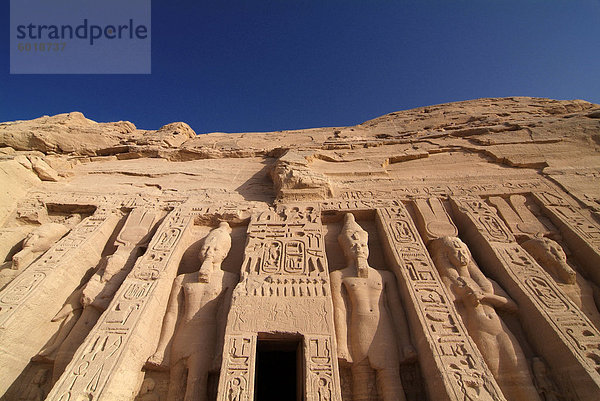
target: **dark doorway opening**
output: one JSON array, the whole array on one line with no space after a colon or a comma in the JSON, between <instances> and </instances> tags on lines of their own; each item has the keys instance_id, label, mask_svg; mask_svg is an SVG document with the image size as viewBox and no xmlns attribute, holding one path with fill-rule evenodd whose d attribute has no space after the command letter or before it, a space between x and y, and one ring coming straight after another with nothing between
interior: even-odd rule
<instances>
[{"instance_id":1,"label":"dark doorway opening","mask_svg":"<svg viewBox=\"0 0 600 401\"><path fill-rule=\"evenodd\" d=\"M263 339L259 338L257 345L254 398L255 401L299 401L303 400L303 364L301 340L297 338L288 339L274 338L267 338Z\"/></svg>"}]
</instances>

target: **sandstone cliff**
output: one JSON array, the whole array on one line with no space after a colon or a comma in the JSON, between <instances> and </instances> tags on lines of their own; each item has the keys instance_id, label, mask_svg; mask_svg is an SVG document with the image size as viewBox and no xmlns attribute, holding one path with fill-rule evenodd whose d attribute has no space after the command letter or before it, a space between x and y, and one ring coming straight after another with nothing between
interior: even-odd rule
<instances>
[{"instance_id":1,"label":"sandstone cliff","mask_svg":"<svg viewBox=\"0 0 600 401\"><path fill-rule=\"evenodd\" d=\"M356 186L357 182L366 179L376 188L393 179L433 179L450 166L457 175L480 174L508 167L526 169L551 178L596 211L600 210L600 186L593 184L600 173L600 106L582 100L564 101L536 98L517 97L482 99L424 107L391 113L352 127L334 127L272 132L197 134L183 122L169 124L155 131L137 129L131 122L97 123L76 112L31 120L0 123L0 134L4 192L0 207L0 219L5 218L25 191L41 180L49 188L90 188L128 193L132 186L143 195L185 193L196 189L207 197L221 192L247 199L270 202L275 198L326 198ZM191 162L185 165L166 161ZM274 184L265 181L270 176Z\"/></svg>"}]
</instances>

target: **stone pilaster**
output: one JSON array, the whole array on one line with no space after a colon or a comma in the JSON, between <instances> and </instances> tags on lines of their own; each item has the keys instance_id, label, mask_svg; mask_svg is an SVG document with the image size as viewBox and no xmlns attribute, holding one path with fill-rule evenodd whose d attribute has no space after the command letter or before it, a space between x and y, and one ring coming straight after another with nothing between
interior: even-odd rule
<instances>
[{"instance_id":1,"label":"stone pilaster","mask_svg":"<svg viewBox=\"0 0 600 401\"><path fill-rule=\"evenodd\" d=\"M405 207L399 202L397 206L377 209L377 220L382 239L383 246L397 279L417 352L422 373L431 400L501 400L505 399L481 355L466 330L416 228Z\"/></svg>"},{"instance_id":2,"label":"stone pilaster","mask_svg":"<svg viewBox=\"0 0 600 401\"><path fill-rule=\"evenodd\" d=\"M468 245L483 271L491 278L497 281L518 304L522 324L533 347L549 364L557 381L565 393L574 392L580 400L595 400L600 392L600 333L576 305L562 291L555 282L517 242L510 231L491 207L477 197L464 199L452 199L452 203L461 235Z\"/></svg>"},{"instance_id":3,"label":"stone pilaster","mask_svg":"<svg viewBox=\"0 0 600 401\"><path fill-rule=\"evenodd\" d=\"M56 243L41 257L30 265L13 281L0 292L0 396L4 393L27 365L31 357L35 355L57 330L59 324L50 321L61 307L65 299L76 289L85 273L100 261L103 248L114 230L119 220L117 215L105 210L97 210L93 215L83 220L71 232Z\"/></svg>"},{"instance_id":4,"label":"stone pilaster","mask_svg":"<svg viewBox=\"0 0 600 401\"><path fill-rule=\"evenodd\" d=\"M176 275L181 258L189 242L189 229L193 223L192 213L187 209L178 208L169 213L161 224L150 243L145 254L140 257L114 297L109 307L74 355L73 359L48 396L47 400L65 401L84 400L129 401L135 397L143 365L154 350L173 280Z\"/></svg>"}]
</instances>

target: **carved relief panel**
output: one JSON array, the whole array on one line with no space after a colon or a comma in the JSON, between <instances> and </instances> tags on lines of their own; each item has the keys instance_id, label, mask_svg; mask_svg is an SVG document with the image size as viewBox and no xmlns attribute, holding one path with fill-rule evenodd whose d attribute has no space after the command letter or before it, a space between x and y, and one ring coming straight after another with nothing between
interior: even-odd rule
<instances>
[{"instance_id":1,"label":"carved relief panel","mask_svg":"<svg viewBox=\"0 0 600 401\"><path fill-rule=\"evenodd\" d=\"M219 385L219 400L228 401L252 401L254 392L254 372L256 349L256 335L227 335L225 340L224 355L224 364L227 368L221 371L221 377Z\"/></svg>"},{"instance_id":2,"label":"carved relief panel","mask_svg":"<svg viewBox=\"0 0 600 401\"><path fill-rule=\"evenodd\" d=\"M333 324L328 272L322 233L320 212L315 206L282 206L274 210L268 210L253 215L248 226L246 246L241 280L234 291L228 319L226 338L255 338L261 333L300 334L306 351L303 357L306 374L302 383L307 399L312 399L319 394L332 400L340 400L339 381L337 373L337 361L332 344ZM246 374L236 376L232 373L236 370L226 348L223 354L218 399L230 401L234 396L254 398L252 386L245 384ZM250 365L248 373L252 379L254 366ZM247 348L255 352L256 346Z\"/></svg>"},{"instance_id":3,"label":"carved relief panel","mask_svg":"<svg viewBox=\"0 0 600 401\"><path fill-rule=\"evenodd\" d=\"M579 397L584 399L597 391L600 378L600 333L589 320L527 252L518 245L513 235L491 207L480 199L470 198L466 199L453 199L452 203L461 229L475 256L485 267L487 273L501 284L518 304L520 313L527 316L522 322L530 340L538 353L546 359L564 389L574 388Z\"/></svg>"},{"instance_id":4,"label":"carved relief panel","mask_svg":"<svg viewBox=\"0 0 600 401\"><path fill-rule=\"evenodd\" d=\"M378 210L379 224L388 241L388 258L394 262L394 270L406 296L408 318L412 328L419 331L415 335L425 339L417 343L420 364L432 399L474 399L500 400L504 398L493 377L462 323L452 302L407 210L400 202L396 206Z\"/></svg>"},{"instance_id":5,"label":"carved relief panel","mask_svg":"<svg viewBox=\"0 0 600 401\"><path fill-rule=\"evenodd\" d=\"M104 390L109 381L120 382L121 391L126 391L136 380L130 376L111 374L117 370L127 369L130 375L137 376L139 371L145 360L144 353L139 352L140 345L145 349L152 345L146 342L140 344L137 338L144 331L148 330L147 326L152 319L149 314L157 312L148 306L157 302L152 296L159 289L164 293L169 284L164 280L157 280L162 277L174 277L183 249L181 245L187 244L184 236L194 217L187 210L177 209L168 214L149 243L147 251L137 262L115 295L108 308L73 357L73 359L46 399L65 401L79 398L96 399L102 394L106 397L110 397ZM118 391L119 384L108 387L107 392ZM146 350L146 354L150 354L151 350ZM139 351L132 354L135 349Z\"/></svg>"},{"instance_id":6,"label":"carved relief panel","mask_svg":"<svg viewBox=\"0 0 600 401\"><path fill-rule=\"evenodd\" d=\"M566 199L550 192L539 192L533 194L536 201L541 207L543 211L551 220L554 225L557 226L564 240L583 268L589 278L595 285L600 286L600 269L597 268L600 264L600 226L592 217L581 212L576 206Z\"/></svg>"},{"instance_id":7,"label":"carved relief panel","mask_svg":"<svg viewBox=\"0 0 600 401\"><path fill-rule=\"evenodd\" d=\"M566 245L559 231L546 217L542 215L539 207L533 200L534 196L530 194L514 195L505 198L497 196L488 198L488 203L492 204L498 211L499 215L507 225L515 236L518 242L554 280L569 298L581 309L597 328L600 328L600 314L596 300L600 291L597 285L589 280L589 276L573 253Z\"/></svg>"}]
</instances>

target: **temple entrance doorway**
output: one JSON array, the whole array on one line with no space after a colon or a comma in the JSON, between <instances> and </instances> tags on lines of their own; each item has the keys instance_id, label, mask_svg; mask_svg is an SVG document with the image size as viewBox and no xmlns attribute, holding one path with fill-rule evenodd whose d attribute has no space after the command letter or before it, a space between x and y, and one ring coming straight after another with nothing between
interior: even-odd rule
<instances>
[{"instance_id":1,"label":"temple entrance doorway","mask_svg":"<svg viewBox=\"0 0 600 401\"><path fill-rule=\"evenodd\" d=\"M267 337L263 338L259 335L257 346L254 398L255 401L300 401L304 399L304 380L303 363L302 342L300 337Z\"/></svg>"}]
</instances>

